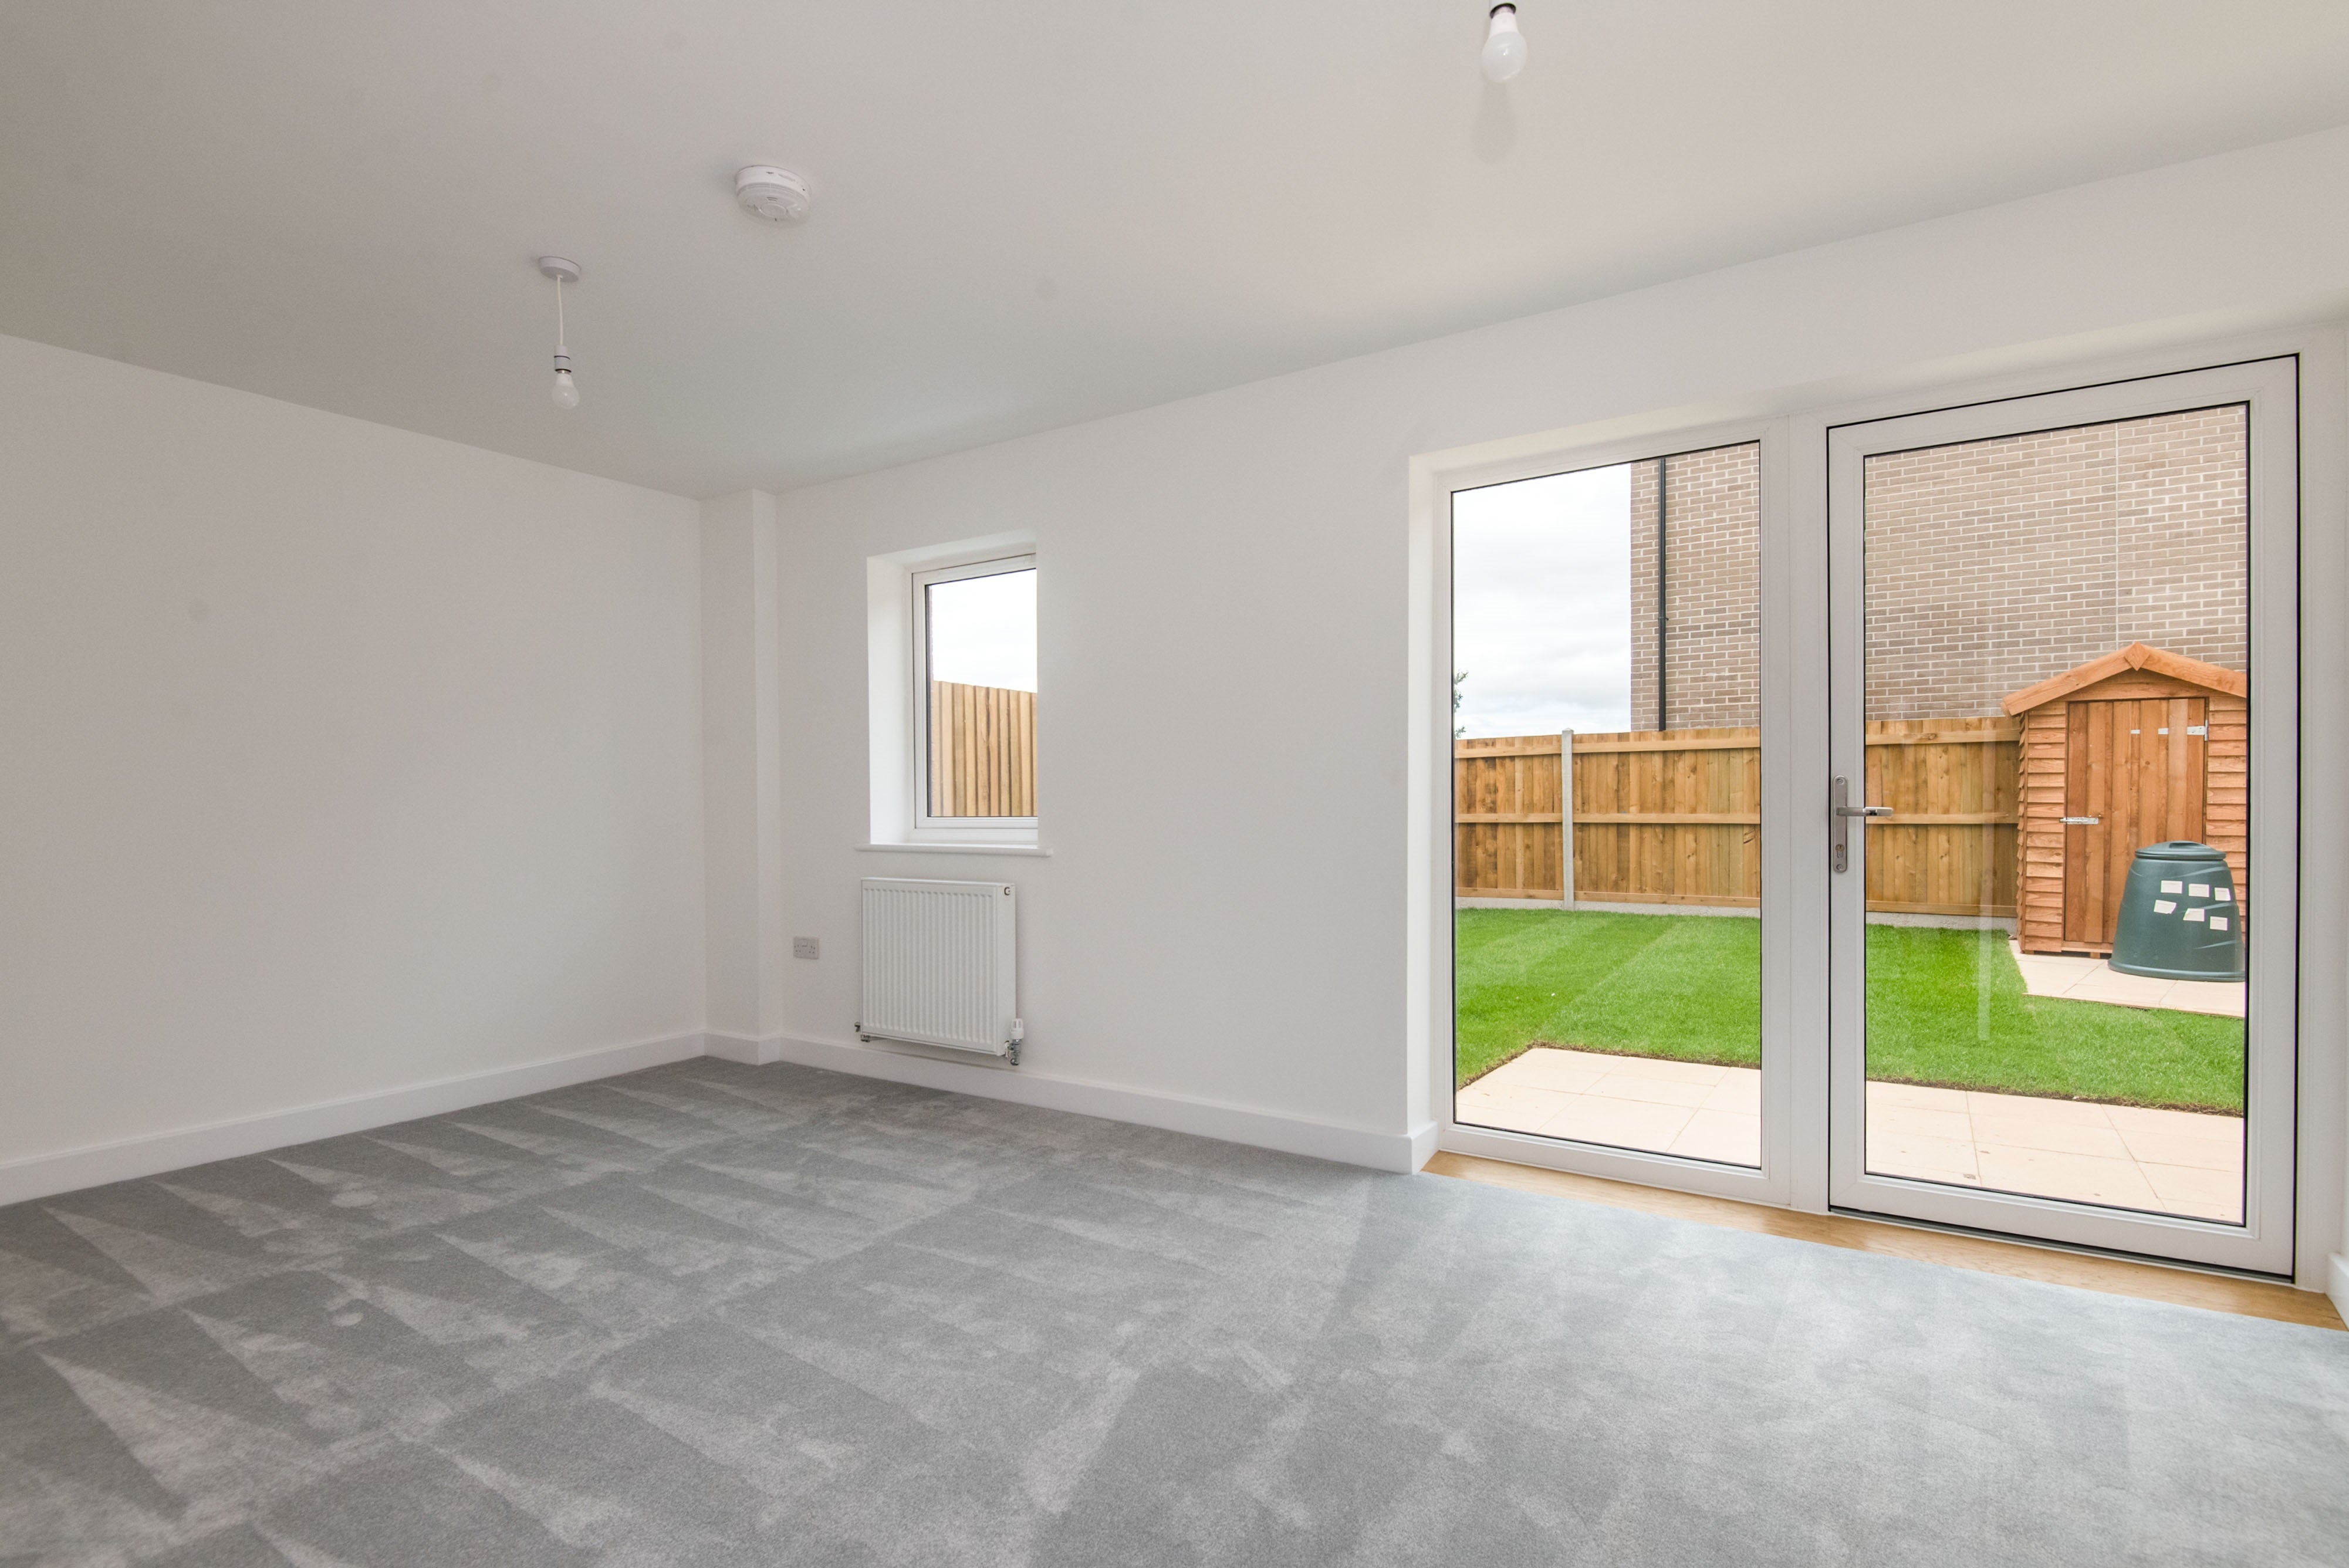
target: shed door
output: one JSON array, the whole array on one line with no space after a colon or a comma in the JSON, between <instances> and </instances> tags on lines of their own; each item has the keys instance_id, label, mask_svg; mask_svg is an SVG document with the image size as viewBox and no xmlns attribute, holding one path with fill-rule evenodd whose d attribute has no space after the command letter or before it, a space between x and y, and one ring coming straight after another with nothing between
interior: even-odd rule
<instances>
[{"instance_id":1,"label":"shed door","mask_svg":"<svg viewBox=\"0 0 2349 1568\"><path fill-rule=\"evenodd\" d=\"M2117 920L2119 900L2137 849L2155 842L2203 839L2207 703L2201 697L2172 697L2135 700L2073 701L2068 706L2065 807L2064 940L2067 948L2109 953Z\"/></svg>"}]
</instances>

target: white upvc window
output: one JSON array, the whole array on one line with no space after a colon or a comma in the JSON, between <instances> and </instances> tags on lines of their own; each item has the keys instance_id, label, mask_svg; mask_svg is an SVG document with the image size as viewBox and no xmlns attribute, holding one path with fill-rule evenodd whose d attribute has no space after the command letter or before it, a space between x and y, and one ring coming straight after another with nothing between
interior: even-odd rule
<instances>
[{"instance_id":1,"label":"white upvc window","mask_svg":"<svg viewBox=\"0 0 2349 1568\"><path fill-rule=\"evenodd\" d=\"M909 792L915 837L1032 842L1036 827L1037 570L1034 555L1024 553L919 571L910 574L912 764Z\"/></svg>"}]
</instances>

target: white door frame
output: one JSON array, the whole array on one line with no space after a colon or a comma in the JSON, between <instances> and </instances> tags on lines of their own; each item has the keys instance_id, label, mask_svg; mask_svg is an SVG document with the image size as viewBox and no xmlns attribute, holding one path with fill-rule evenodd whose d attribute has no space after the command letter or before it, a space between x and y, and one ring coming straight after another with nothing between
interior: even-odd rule
<instances>
[{"instance_id":1,"label":"white door frame","mask_svg":"<svg viewBox=\"0 0 2349 1568\"><path fill-rule=\"evenodd\" d=\"M1866 858L1870 836L1854 825L1849 870L1831 876L1830 1199L1834 1207L2274 1274L2292 1272L2298 935L2298 502L2296 359L2271 358L1833 425L1828 431L1830 775L1865 781L1863 711L1865 608L1861 556L1864 462L1869 455L2235 403L2249 404L2251 683L2250 881L2261 909L2251 950L2244 1224L2236 1226L1868 1173L1865 1168L1864 966ZM1825 813L1828 791L1821 779L1815 808Z\"/></svg>"},{"instance_id":2,"label":"white door frame","mask_svg":"<svg viewBox=\"0 0 2349 1568\"><path fill-rule=\"evenodd\" d=\"M1419 454L1409 464L1406 792L1406 1113L1418 1161L1438 1148L1820 1212L1829 1210L1827 778L1826 432L1835 426L2291 354L2300 360L2300 576L2315 607L2349 604L2349 358L2341 323L2328 321L2210 341L2170 333L2168 346L2098 358L2053 348L2013 351L2007 362L2032 367L1967 379L1921 370L1875 372L1837 384L1746 396L1682 421L1654 413ZM1764 966L1763 1168L1753 1171L1458 1126L1452 1118L1453 960L1450 495L1456 489L1756 439L1763 441ZM2315 898L2300 910L2295 1283L2323 1290L2343 1234L2349 1132L2349 900ZM2311 786L2298 846L2313 886L2349 887L2349 818L2337 781L2349 777L2349 610L2312 614L2301 638L2300 763ZM2333 1262L2349 1289L2349 1258Z\"/></svg>"},{"instance_id":3,"label":"white door frame","mask_svg":"<svg viewBox=\"0 0 2349 1568\"><path fill-rule=\"evenodd\" d=\"M1778 536L1786 518L1786 422L1780 418L1668 427L1644 434L1569 442L1533 442L1521 451L1462 454L1454 461L1414 464L1415 509L1433 547L1420 554L1428 579L1415 600L1415 645L1422 635L1443 672L1446 700L1424 708L1433 819L1415 813L1429 854L1413 855L1427 881L1413 903L1429 899L1423 961L1430 967L1431 1021L1429 1106L1439 1147L1463 1153L1780 1206L1792 1202L1795 1136L1792 989L1779 977L1790 955L1778 932L1790 929L1795 879L1787 877L1795 775L1785 764L1786 731L1794 707L1785 626L1771 610L1773 573L1784 574L1787 553ZM1452 1085L1453 753L1448 694L1451 651L1451 496L1455 493L1499 483L1748 442L1759 444L1762 615L1762 1144L1759 1168L1464 1125L1454 1119Z\"/></svg>"}]
</instances>

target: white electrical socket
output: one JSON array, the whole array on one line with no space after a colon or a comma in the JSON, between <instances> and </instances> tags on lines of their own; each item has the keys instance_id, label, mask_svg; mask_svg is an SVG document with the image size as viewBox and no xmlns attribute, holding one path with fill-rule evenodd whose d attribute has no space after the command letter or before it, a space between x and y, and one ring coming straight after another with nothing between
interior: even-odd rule
<instances>
[{"instance_id":1,"label":"white electrical socket","mask_svg":"<svg viewBox=\"0 0 2349 1568\"><path fill-rule=\"evenodd\" d=\"M795 937L792 940L793 958L806 960L815 960L820 958L820 940L811 937Z\"/></svg>"}]
</instances>

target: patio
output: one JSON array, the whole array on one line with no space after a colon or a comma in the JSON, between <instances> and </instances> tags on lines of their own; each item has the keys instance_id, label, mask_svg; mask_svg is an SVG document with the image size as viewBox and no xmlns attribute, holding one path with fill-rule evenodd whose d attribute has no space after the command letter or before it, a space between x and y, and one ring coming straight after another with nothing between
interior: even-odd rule
<instances>
[{"instance_id":1,"label":"patio","mask_svg":"<svg viewBox=\"0 0 2349 1568\"><path fill-rule=\"evenodd\" d=\"M2240 1220L2243 1123L2238 1116L1886 1083L1868 1085L1868 1166L1874 1173L2227 1221ZM1760 1163L1759 1070L1539 1046L1526 1051L1458 1091L1455 1114L1462 1123L1736 1164Z\"/></svg>"},{"instance_id":2,"label":"patio","mask_svg":"<svg viewBox=\"0 0 2349 1568\"><path fill-rule=\"evenodd\" d=\"M2127 974L2113 970L2105 959L2064 955L2013 951L2028 994L2140 1008L2164 1009L2239 1018L2245 1016L2246 983L2239 981L2181 981Z\"/></svg>"}]
</instances>

